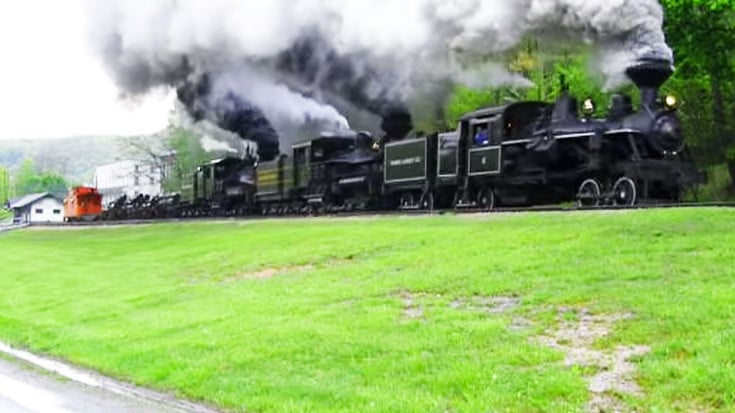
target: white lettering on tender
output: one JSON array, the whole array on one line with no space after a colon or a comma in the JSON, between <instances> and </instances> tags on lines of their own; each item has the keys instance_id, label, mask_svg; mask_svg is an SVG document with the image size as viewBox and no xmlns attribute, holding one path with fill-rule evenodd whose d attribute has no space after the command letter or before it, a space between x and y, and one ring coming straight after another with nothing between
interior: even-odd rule
<instances>
[{"instance_id":1,"label":"white lettering on tender","mask_svg":"<svg viewBox=\"0 0 735 413\"><path fill-rule=\"evenodd\" d=\"M366 178L364 177L359 177L355 178L350 178L340 179L339 184L345 185L365 182Z\"/></svg>"},{"instance_id":2,"label":"white lettering on tender","mask_svg":"<svg viewBox=\"0 0 735 413\"><path fill-rule=\"evenodd\" d=\"M409 158L394 160L390 161L389 165L392 166L403 166L421 164L424 158L420 157L411 157L413 158Z\"/></svg>"}]
</instances>

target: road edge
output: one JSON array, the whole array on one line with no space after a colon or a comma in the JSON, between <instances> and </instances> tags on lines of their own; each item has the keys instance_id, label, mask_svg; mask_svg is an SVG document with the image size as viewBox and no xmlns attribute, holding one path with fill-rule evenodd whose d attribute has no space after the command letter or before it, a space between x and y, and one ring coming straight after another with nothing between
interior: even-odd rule
<instances>
[{"instance_id":1,"label":"road edge","mask_svg":"<svg viewBox=\"0 0 735 413\"><path fill-rule=\"evenodd\" d=\"M27 351L17 349L6 343L0 341L0 353L28 364L39 369L90 387L96 387L120 395L133 398L157 405L163 405L169 408L186 413L221 413L220 411L208 406L180 399L168 394L141 387L104 376L96 372L74 366L65 362L34 354Z\"/></svg>"}]
</instances>

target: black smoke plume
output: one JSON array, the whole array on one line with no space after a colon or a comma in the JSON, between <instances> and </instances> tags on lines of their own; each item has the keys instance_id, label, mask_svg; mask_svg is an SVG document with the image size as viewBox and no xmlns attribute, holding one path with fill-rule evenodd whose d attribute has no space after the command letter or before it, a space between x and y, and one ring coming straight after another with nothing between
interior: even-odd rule
<instances>
[{"instance_id":1,"label":"black smoke plume","mask_svg":"<svg viewBox=\"0 0 735 413\"><path fill-rule=\"evenodd\" d=\"M130 94L141 94L158 87L176 87L188 112L197 119L206 119L247 139L258 141L263 159L274 155L275 130L293 130L278 125L321 125L325 128L348 128L346 118L329 102L332 95L356 108L380 115L384 129L390 136L403 136L412 126L410 112L402 103L424 94L431 85L467 84L472 87L531 84L521 76L507 72L495 59L531 35L551 39L560 44L590 43L600 49L600 70L609 78L622 77L626 68L639 57L652 55L670 61L673 57L662 32L663 12L659 0L207 0L87 0L90 13L90 40L123 89ZM442 86L429 100L441 108L450 87Z\"/></svg>"},{"instance_id":2,"label":"black smoke plume","mask_svg":"<svg viewBox=\"0 0 735 413\"><path fill-rule=\"evenodd\" d=\"M279 137L275 130L262 111L243 98L231 92L213 100L212 86L209 74L204 74L195 78L190 79L177 89L177 97L186 109L188 114L196 121L207 120L227 131L237 134L240 138L257 143L260 160L269 161L275 159L279 153Z\"/></svg>"}]
</instances>

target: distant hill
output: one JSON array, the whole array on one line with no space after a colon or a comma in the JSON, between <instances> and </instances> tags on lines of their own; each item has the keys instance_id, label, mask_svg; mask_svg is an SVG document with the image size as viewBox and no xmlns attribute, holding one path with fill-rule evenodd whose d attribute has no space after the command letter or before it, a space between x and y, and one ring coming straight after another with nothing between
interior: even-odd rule
<instances>
[{"instance_id":1,"label":"distant hill","mask_svg":"<svg viewBox=\"0 0 735 413\"><path fill-rule=\"evenodd\" d=\"M90 183L93 177L95 167L125 158L126 137L107 137L72 137L60 139L34 140L0 140L0 166L8 167L12 172L16 170L25 158L31 158L37 167L44 171L53 171L59 173L73 183Z\"/></svg>"}]
</instances>

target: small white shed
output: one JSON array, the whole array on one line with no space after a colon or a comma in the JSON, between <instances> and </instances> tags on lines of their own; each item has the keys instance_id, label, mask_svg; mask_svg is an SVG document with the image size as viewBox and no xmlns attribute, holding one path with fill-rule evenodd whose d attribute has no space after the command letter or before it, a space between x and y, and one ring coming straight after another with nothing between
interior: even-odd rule
<instances>
[{"instance_id":1,"label":"small white shed","mask_svg":"<svg viewBox=\"0 0 735 413\"><path fill-rule=\"evenodd\" d=\"M48 193L40 193L38 194L31 194L10 202L10 208L14 213L14 223L60 223L64 221L64 212L63 201L52 194Z\"/></svg>"}]
</instances>

